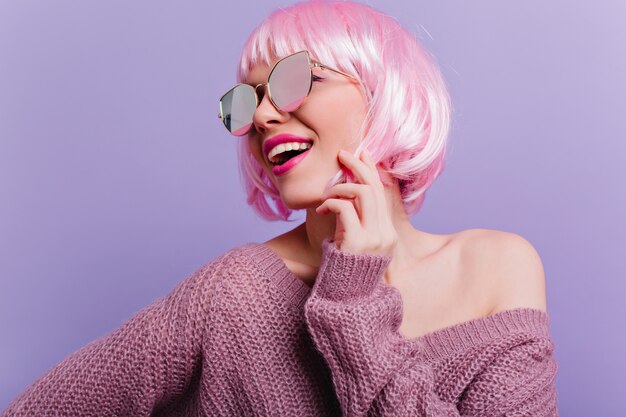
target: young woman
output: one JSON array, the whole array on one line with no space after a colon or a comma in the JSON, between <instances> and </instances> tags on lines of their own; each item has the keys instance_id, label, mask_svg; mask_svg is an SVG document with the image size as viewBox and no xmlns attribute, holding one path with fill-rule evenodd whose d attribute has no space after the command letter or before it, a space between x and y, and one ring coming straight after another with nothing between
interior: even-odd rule
<instances>
[{"instance_id":1,"label":"young woman","mask_svg":"<svg viewBox=\"0 0 626 417\"><path fill-rule=\"evenodd\" d=\"M330 416L556 416L555 363L545 299L545 280L540 258L532 246L518 234L482 229L437 236L413 228L408 217L420 209L425 193L443 169L450 118L449 96L440 73L422 46L393 19L369 7L355 3L315 1L276 11L256 28L243 49L236 86L221 97L219 116L230 133L239 136L241 165L250 204L266 219L287 219L292 210L306 209L306 221L292 230L266 242L245 244L202 266L168 295L142 310L115 331L72 354L27 389L4 412L3 416L49 415L68 416L244 416Z\"/></svg>"}]
</instances>

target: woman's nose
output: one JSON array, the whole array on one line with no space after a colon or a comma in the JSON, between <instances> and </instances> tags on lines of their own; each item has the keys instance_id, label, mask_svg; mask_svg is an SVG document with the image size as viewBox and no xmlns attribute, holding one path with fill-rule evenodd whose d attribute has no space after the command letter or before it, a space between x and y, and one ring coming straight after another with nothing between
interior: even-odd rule
<instances>
[{"instance_id":1,"label":"woman's nose","mask_svg":"<svg viewBox=\"0 0 626 417\"><path fill-rule=\"evenodd\" d=\"M259 97L259 104L253 116L253 122L258 132L265 133L275 125L277 124L281 124L288 120L290 116L288 112L279 111L273 104L270 99L268 94L266 94L266 86L261 84L256 87L257 97ZM263 87L260 93L259 87Z\"/></svg>"}]
</instances>

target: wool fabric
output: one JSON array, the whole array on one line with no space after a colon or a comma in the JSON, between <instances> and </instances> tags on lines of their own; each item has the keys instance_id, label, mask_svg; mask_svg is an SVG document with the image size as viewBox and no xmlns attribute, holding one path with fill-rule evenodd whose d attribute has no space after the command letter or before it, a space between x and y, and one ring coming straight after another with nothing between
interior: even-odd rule
<instances>
[{"instance_id":1,"label":"wool fabric","mask_svg":"<svg viewBox=\"0 0 626 417\"><path fill-rule=\"evenodd\" d=\"M383 277L391 256L354 254L339 249L329 237L323 241L321 265L312 288L291 272L276 252L263 243L250 243L234 248L194 271L166 296L143 308L117 329L75 351L32 383L1 413L0 417L37 416L350 416L413 416L558 416L555 385L557 369L547 312L531 308L516 308L449 326L413 339L404 338L398 330L402 320L402 299L399 290L385 283Z\"/></svg>"}]
</instances>

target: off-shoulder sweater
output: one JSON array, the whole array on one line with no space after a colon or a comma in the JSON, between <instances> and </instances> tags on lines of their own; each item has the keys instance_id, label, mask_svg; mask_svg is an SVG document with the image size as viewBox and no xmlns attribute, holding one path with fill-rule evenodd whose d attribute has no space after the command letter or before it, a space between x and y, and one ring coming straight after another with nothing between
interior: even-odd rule
<instances>
[{"instance_id":1,"label":"off-shoulder sweater","mask_svg":"<svg viewBox=\"0 0 626 417\"><path fill-rule=\"evenodd\" d=\"M75 351L38 378L1 413L2 417L31 416L364 416L558 416L554 381L557 371L547 312L530 308L511 309L443 328L413 339L406 339L398 330L402 320L402 297L397 289L385 283L383 275L392 257L347 253L326 238L323 243L321 265L312 288L290 271L277 253L263 243L250 243L234 248L194 271L167 295L140 310L117 329Z\"/></svg>"}]
</instances>

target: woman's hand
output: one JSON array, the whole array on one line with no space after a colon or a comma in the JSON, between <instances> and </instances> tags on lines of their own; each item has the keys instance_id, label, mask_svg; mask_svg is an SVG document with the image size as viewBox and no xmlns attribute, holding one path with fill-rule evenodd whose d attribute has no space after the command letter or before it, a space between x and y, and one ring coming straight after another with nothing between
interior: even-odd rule
<instances>
[{"instance_id":1,"label":"woman's hand","mask_svg":"<svg viewBox=\"0 0 626 417\"><path fill-rule=\"evenodd\" d=\"M359 183L350 183L338 184L325 191L321 198L325 200L316 210L317 213L323 215L332 212L336 213L335 245L340 249L353 254L392 255L397 242L397 235L388 209L383 185L376 166L367 150L362 151L360 159L343 149L339 153L339 162L347 167Z\"/></svg>"}]
</instances>

